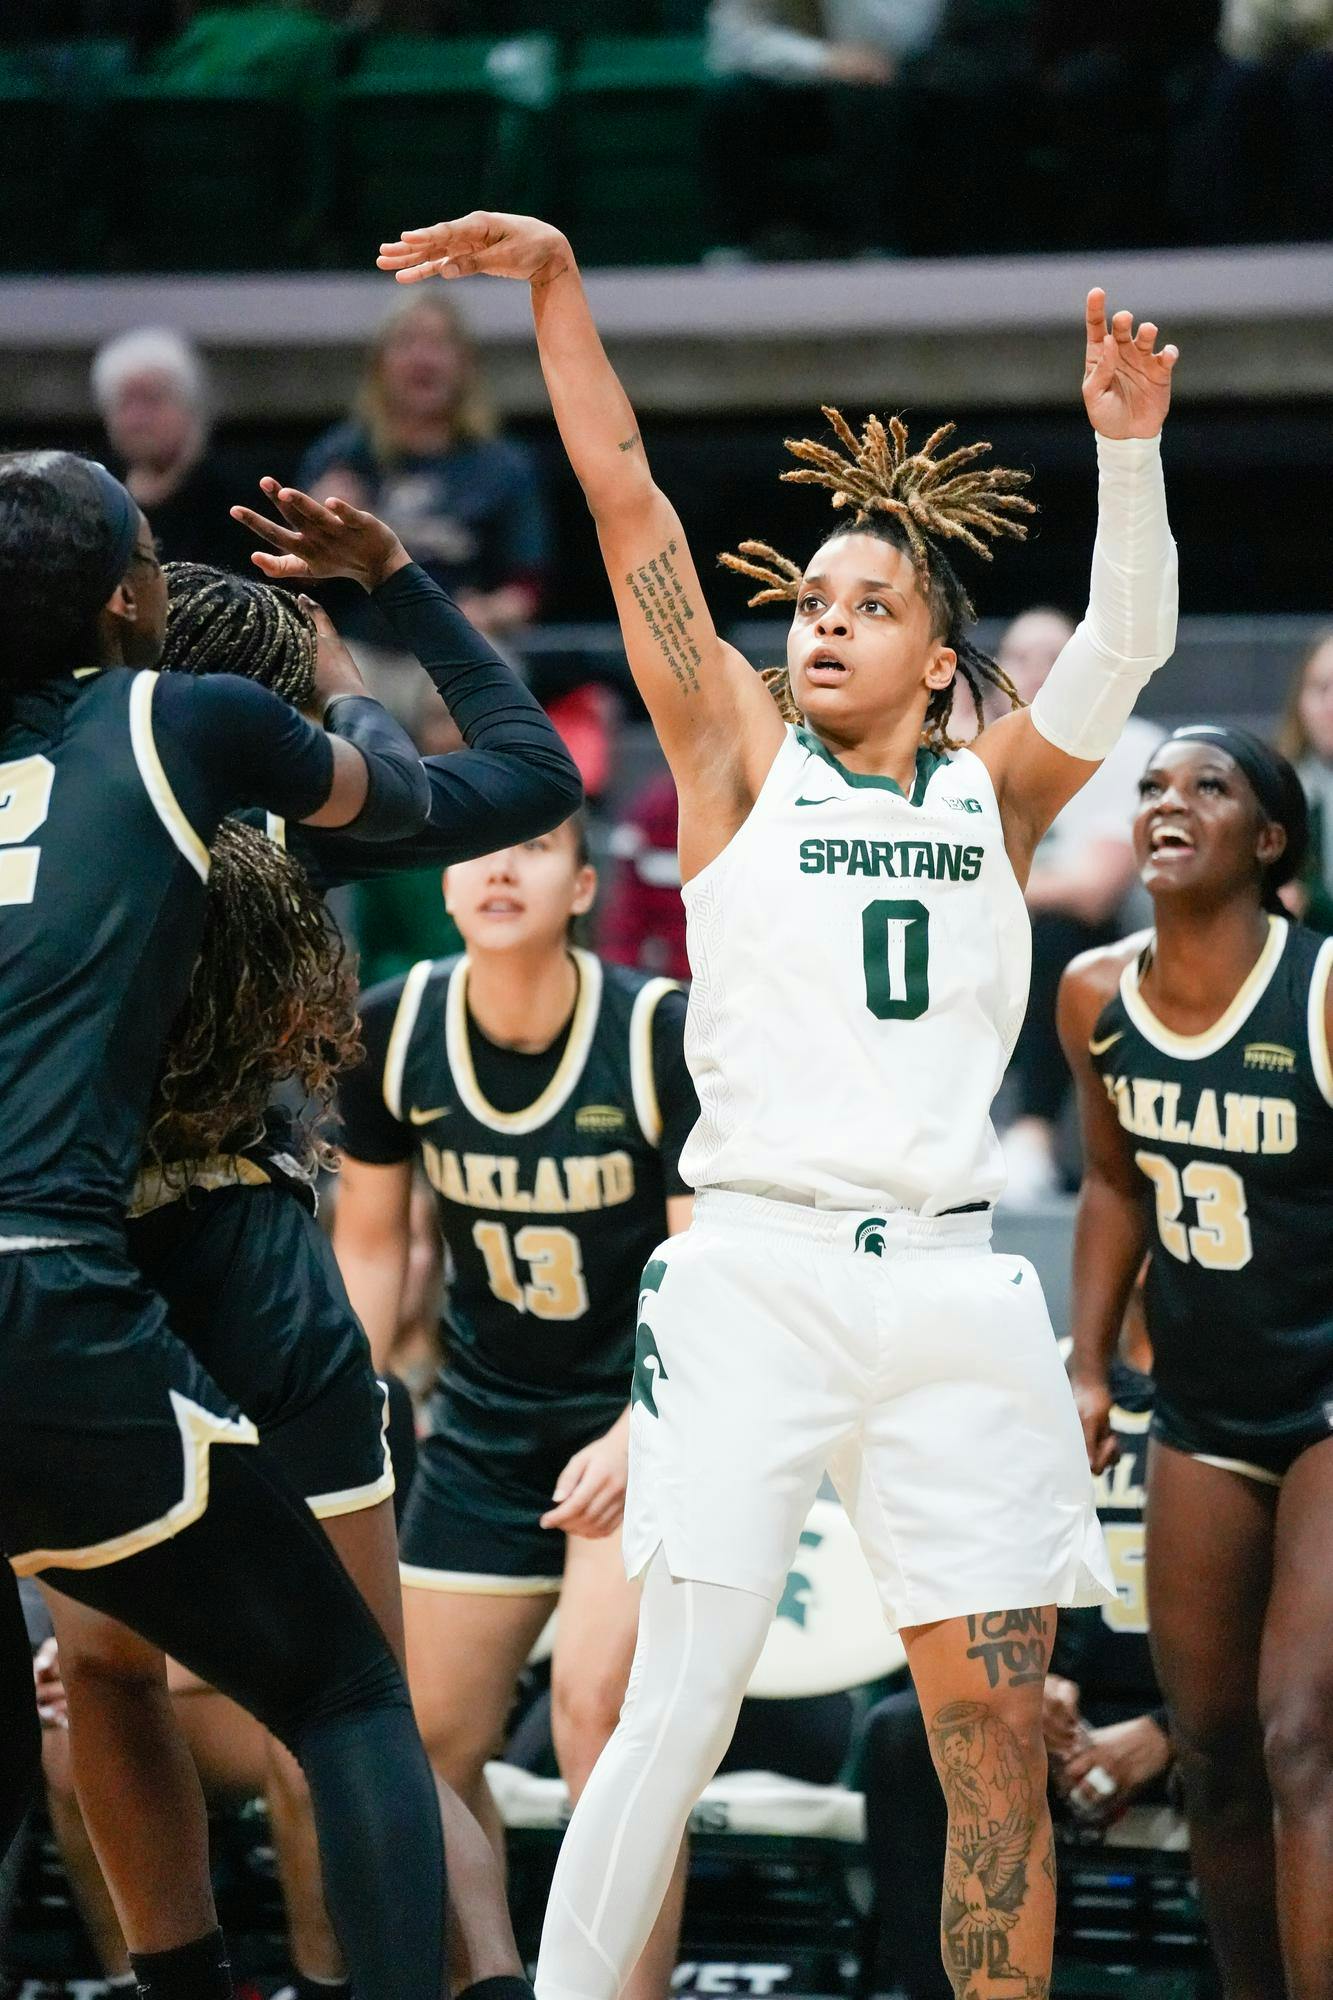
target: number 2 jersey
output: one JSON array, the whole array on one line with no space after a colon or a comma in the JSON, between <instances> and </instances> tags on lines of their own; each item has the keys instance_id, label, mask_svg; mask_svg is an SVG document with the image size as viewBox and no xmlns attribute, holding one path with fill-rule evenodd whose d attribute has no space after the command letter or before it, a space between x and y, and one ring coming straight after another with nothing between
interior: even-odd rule
<instances>
[{"instance_id":1,"label":"number 2 jersey","mask_svg":"<svg viewBox=\"0 0 1333 2000\"><path fill-rule=\"evenodd\" d=\"M910 799L892 780L850 772L810 732L789 729L748 818L724 850L684 888L692 979L686 1046L702 1112L681 1164L687 1182L843 1209L874 1210L887 1202L928 1216L994 1200L1004 1186L1004 1164L988 1115L1024 1015L1032 954L1027 910L1007 854L995 791L985 766L966 749L944 758L922 750Z\"/></svg>"},{"instance_id":2,"label":"number 2 jersey","mask_svg":"<svg viewBox=\"0 0 1333 2000\"><path fill-rule=\"evenodd\" d=\"M468 958L426 962L369 992L361 1006L367 1060L340 1079L343 1144L353 1158L379 1165L420 1157L433 1190L452 1265L444 1332L447 1354L443 1378L449 1422L489 1429L498 1415L515 1430L548 1435L554 1404L602 1407L609 1423L629 1398L640 1273L666 1232L665 1200L687 1190L678 1170L678 1155L698 1110L683 1055L685 999L678 986L573 951L579 989L569 1025L551 1048L535 1055L497 1047L480 1034L467 1009Z\"/></svg>"},{"instance_id":3,"label":"number 2 jersey","mask_svg":"<svg viewBox=\"0 0 1333 2000\"><path fill-rule=\"evenodd\" d=\"M1333 942L1273 915L1260 957L1219 1021L1199 1035L1178 1035L1158 1021L1139 989L1151 945L1130 962L1090 1036L1089 1049L1131 1148L1150 1214L1153 1249L1144 1302L1154 1351L1159 1420L1168 1406L1197 1421L1278 1435L1299 1412L1315 1411L1333 1428L1333 1078L1323 1012L1333 963Z\"/></svg>"}]
</instances>

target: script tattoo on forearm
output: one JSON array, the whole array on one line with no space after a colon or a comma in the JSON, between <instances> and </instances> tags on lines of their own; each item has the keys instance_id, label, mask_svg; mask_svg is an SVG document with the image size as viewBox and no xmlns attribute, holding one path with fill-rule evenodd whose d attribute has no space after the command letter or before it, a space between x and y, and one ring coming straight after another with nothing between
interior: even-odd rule
<instances>
[{"instance_id":1,"label":"script tattoo on forearm","mask_svg":"<svg viewBox=\"0 0 1333 2000\"><path fill-rule=\"evenodd\" d=\"M1042 1682L1047 1672L1048 1647L1045 1616L1041 1609L1014 1609L1006 1611L968 1616L969 1635L974 1643L968 1648L967 1658L981 1660L985 1667L989 1688L996 1689L1003 1674L1010 1689Z\"/></svg>"},{"instance_id":2,"label":"script tattoo on forearm","mask_svg":"<svg viewBox=\"0 0 1333 2000\"><path fill-rule=\"evenodd\" d=\"M702 657L688 629L696 615L674 563L678 545L674 539L649 562L626 576L645 624L684 696L701 691L698 674Z\"/></svg>"},{"instance_id":3,"label":"script tattoo on forearm","mask_svg":"<svg viewBox=\"0 0 1333 2000\"><path fill-rule=\"evenodd\" d=\"M624 440L618 442L617 449L622 453L628 453L639 443L640 433L636 430L633 434Z\"/></svg>"},{"instance_id":4,"label":"script tattoo on forearm","mask_svg":"<svg viewBox=\"0 0 1333 2000\"><path fill-rule=\"evenodd\" d=\"M1018 1926L1027 1894L1034 1839L1044 1810L1012 1729L983 1702L954 1702L939 1710L930 1724L932 1747L945 1792L949 1814L941 1921L946 1970L961 2000L974 1988L990 1993L992 1980L1013 1981L1015 1998L1038 2000L1050 1990L1046 1977L1027 1974L1010 1959L1009 1934Z\"/></svg>"}]
</instances>

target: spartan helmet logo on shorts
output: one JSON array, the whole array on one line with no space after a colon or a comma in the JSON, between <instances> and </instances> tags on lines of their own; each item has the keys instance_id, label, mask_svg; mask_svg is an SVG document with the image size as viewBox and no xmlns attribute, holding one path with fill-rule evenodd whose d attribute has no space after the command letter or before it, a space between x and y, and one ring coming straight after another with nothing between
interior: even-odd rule
<instances>
[{"instance_id":1,"label":"spartan helmet logo on shorts","mask_svg":"<svg viewBox=\"0 0 1333 2000\"><path fill-rule=\"evenodd\" d=\"M884 1238L882 1232L886 1225L886 1217L872 1216L867 1218L858 1225L855 1236L855 1246L856 1250L879 1257L884 1255Z\"/></svg>"},{"instance_id":2,"label":"spartan helmet logo on shorts","mask_svg":"<svg viewBox=\"0 0 1333 2000\"><path fill-rule=\"evenodd\" d=\"M652 1330L641 1317L649 1294L660 1290L667 1268L663 1259L653 1259L646 1266L642 1277L639 1301L639 1320L636 1330L635 1360L632 1379L631 1407L641 1403L652 1417L659 1417L655 1396L656 1381L669 1379Z\"/></svg>"}]
</instances>

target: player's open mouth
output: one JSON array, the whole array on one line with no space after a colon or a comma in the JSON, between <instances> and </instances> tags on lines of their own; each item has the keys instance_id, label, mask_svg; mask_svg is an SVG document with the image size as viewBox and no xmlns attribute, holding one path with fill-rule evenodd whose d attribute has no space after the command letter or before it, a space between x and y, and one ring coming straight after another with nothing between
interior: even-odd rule
<instances>
[{"instance_id":1,"label":"player's open mouth","mask_svg":"<svg viewBox=\"0 0 1333 2000\"><path fill-rule=\"evenodd\" d=\"M806 662L805 671L807 678L818 684L829 685L838 683L850 671L846 664L830 652L821 652L814 655Z\"/></svg>"},{"instance_id":2,"label":"player's open mouth","mask_svg":"<svg viewBox=\"0 0 1333 2000\"><path fill-rule=\"evenodd\" d=\"M514 916L523 914L524 908L522 904L511 899L494 898L488 900L481 905L480 914L495 916Z\"/></svg>"},{"instance_id":3,"label":"player's open mouth","mask_svg":"<svg viewBox=\"0 0 1333 2000\"><path fill-rule=\"evenodd\" d=\"M1154 859L1168 859L1192 855L1195 851L1194 843L1181 827L1170 824L1159 824L1153 828L1150 837L1150 856Z\"/></svg>"}]
</instances>

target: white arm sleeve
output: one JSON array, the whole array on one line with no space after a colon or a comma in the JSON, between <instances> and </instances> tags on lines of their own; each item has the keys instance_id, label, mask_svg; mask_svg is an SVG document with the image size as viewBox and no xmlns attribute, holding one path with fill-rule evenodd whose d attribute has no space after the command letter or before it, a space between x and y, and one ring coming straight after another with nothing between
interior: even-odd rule
<instances>
[{"instance_id":1,"label":"white arm sleeve","mask_svg":"<svg viewBox=\"0 0 1333 2000\"><path fill-rule=\"evenodd\" d=\"M1099 515L1087 614L1063 649L1031 705L1032 724L1057 748L1074 758L1099 762L1113 749L1143 687L1174 650L1177 613L1177 556L1168 521L1158 439L1109 440L1098 435Z\"/></svg>"}]
</instances>

